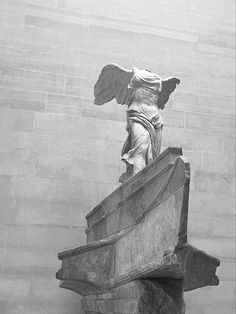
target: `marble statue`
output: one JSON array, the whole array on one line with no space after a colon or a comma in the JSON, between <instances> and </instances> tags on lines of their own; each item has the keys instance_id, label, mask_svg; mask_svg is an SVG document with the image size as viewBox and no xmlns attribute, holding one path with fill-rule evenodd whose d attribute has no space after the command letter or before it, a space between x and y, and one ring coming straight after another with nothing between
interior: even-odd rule
<instances>
[{"instance_id":1,"label":"marble statue","mask_svg":"<svg viewBox=\"0 0 236 314\"><path fill-rule=\"evenodd\" d=\"M131 70L125 69L115 64L108 64L102 70L94 87L95 105L102 105L110 101L115 98L118 104L127 105L127 128L128 136L121 151L122 159L126 164L126 172L122 174L119 180L122 183L141 170L154 159L159 156L161 148L162 132L163 122L159 110L164 109L170 95L175 90L176 85L180 83L180 79L173 77L163 79L158 75L146 69L141 70L135 67Z\"/></svg>"}]
</instances>

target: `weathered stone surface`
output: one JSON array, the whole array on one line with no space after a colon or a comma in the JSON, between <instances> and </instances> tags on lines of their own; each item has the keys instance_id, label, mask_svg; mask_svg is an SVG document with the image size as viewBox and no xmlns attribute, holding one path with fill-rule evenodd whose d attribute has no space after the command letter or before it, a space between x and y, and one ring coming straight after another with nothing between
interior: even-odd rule
<instances>
[{"instance_id":1,"label":"weathered stone surface","mask_svg":"<svg viewBox=\"0 0 236 314\"><path fill-rule=\"evenodd\" d=\"M169 147L154 161L133 177L123 184L113 192L91 211L86 217L88 226L87 231L87 239L88 243L99 240L131 224L135 223L135 220L144 209L150 201L152 199L157 195L165 184L173 166L176 157L182 155L182 149L174 147Z\"/></svg>"},{"instance_id":2,"label":"weathered stone surface","mask_svg":"<svg viewBox=\"0 0 236 314\"><path fill-rule=\"evenodd\" d=\"M145 313L147 302L152 309L149 313L184 313L183 300L180 291L186 291L209 285L218 285L218 279L215 275L216 267L220 265L218 260L195 248L187 243L187 227L190 169L188 161L183 157L178 155L181 151L170 147L167 151L141 172L129 180L109 196L87 216L89 229L88 233L92 230L93 232L88 244L84 246L60 253L58 257L62 262L62 268L57 274L57 278L61 280L61 287L75 291L83 295L107 293L129 282L136 280L149 280L143 298L139 298L140 306L135 313ZM153 295L157 295L165 301L158 303L146 301ZM138 202L136 198L140 192L142 196ZM171 280L171 284L167 281L165 285L165 279ZM168 173L162 170L168 167ZM113 228L108 228L109 224L113 224ZM180 287L171 289L176 284ZM124 204L121 211L120 202ZM164 173L164 181L160 172ZM148 193L150 189L152 193Z\"/></svg>"},{"instance_id":3,"label":"weathered stone surface","mask_svg":"<svg viewBox=\"0 0 236 314\"><path fill-rule=\"evenodd\" d=\"M126 284L113 290L109 293L86 296L82 301L82 305L86 313L96 313L133 314L155 314L159 313L166 314L183 314L185 310L185 305L182 297L183 293L182 284L182 280L161 279L157 280L141 279L143 280L136 280Z\"/></svg>"}]
</instances>

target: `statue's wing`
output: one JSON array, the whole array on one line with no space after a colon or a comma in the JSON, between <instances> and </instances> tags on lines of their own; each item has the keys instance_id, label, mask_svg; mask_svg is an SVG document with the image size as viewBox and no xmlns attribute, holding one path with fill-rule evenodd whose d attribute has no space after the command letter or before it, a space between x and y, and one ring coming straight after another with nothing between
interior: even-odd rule
<instances>
[{"instance_id":1,"label":"statue's wing","mask_svg":"<svg viewBox=\"0 0 236 314\"><path fill-rule=\"evenodd\" d=\"M158 108L163 109L164 109L165 105L167 102L171 93L175 90L176 86L176 85L180 83L180 81L179 79L174 77L172 77L162 80L162 86L161 91L159 95L158 102Z\"/></svg>"},{"instance_id":2,"label":"statue's wing","mask_svg":"<svg viewBox=\"0 0 236 314\"><path fill-rule=\"evenodd\" d=\"M102 70L96 83L94 87L94 94L95 98L94 103L97 105L102 105L110 101L115 98L116 98L117 103L121 104L125 104L128 93L127 87L133 75L133 71L125 69L115 64L107 64Z\"/></svg>"}]
</instances>

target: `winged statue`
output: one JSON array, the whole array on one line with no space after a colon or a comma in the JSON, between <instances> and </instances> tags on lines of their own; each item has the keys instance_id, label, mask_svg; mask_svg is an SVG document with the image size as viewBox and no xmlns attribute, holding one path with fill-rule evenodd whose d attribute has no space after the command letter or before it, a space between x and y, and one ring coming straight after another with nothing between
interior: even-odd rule
<instances>
[{"instance_id":1,"label":"winged statue","mask_svg":"<svg viewBox=\"0 0 236 314\"><path fill-rule=\"evenodd\" d=\"M94 87L94 94L95 98L94 103L99 106L109 102L115 98L117 103L123 105L127 105L127 128L128 136L121 151L122 159L126 164L126 172L121 175L119 180L121 184L141 170L160 154L162 137L163 121L160 114L160 109L164 109L170 95L175 90L176 85L180 83L180 79L173 77L163 79L158 75L146 69L139 69L135 67L130 71L115 64L109 64L104 66Z\"/></svg>"}]
</instances>

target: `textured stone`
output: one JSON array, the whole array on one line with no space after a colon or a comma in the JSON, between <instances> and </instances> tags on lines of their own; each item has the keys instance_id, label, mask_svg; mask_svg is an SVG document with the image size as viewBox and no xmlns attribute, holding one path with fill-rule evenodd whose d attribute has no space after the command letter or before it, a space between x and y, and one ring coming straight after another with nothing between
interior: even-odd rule
<instances>
[{"instance_id":1,"label":"textured stone","mask_svg":"<svg viewBox=\"0 0 236 314\"><path fill-rule=\"evenodd\" d=\"M183 293L181 280L166 280L168 283L163 284L163 280L149 280L144 280L134 281L131 283L126 284L121 288L126 291L124 295L120 293L120 289L118 286L113 292L113 298L117 297L115 299L107 300L106 294L102 294L87 296L82 300L83 307L87 314L92 312L95 313L100 313L131 314L144 314L148 313L153 314L159 313L178 314L183 313L185 306L183 302L182 295ZM134 290L136 294L132 294Z\"/></svg>"},{"instance_id":2,"label":"textured stone","mask_svg":"<svg viewBox=\"0 0 236 314\"><path fill-rule=\"evenodd\" d=\"M121 297L123 285L134 280L150 279L144 282L144 291L138 298L138 302L132 302L131 296L117 306L106 301L101 302L96 299L83 299L83 306L86 311L93 311L97 313L106 313L106 307L109 307L112 313L184 313L185 309L182 295L184 291L191 290L209 285L218 285L218 279L215 274L216 269L220 261L187 244L187 227L188 205L190 173L189 163L181 156L181 150L169 148L149 165L136 175L131 178L96 207L87 217L88 221L87 238L89 243L84 246L60 253L58 257L62 262L62 267L57 273L57 278L61 280L60 286L83 295L101 295L106 294L120 287ZM169 166L169 173L162 170ZM159 175L163 172L165 180ZM153 189L152 194L146 192ZM170 281L162 278L170 278Z\"/></svg>"},{"instance_id":3,"label":"textured stone","mask_svg":"<svg viewBox=\"0 0 236 314\"><path fill-rule=\"evenodd\" d=\"M64 77L62 76L52 74L48 73L43 73L23 70L21 69L7 68L1 69L5 75L0 84L1 87L12 88L18 87L19 88L29 88L36 91L49 92L63 92Z\"/></svg>"},{"instance_id":4,"label":"textured stone","mask_svg":"<svg viewBox=\"0 0 236 314\"><path fill-rule=\"evenodd\" d=\"M137 215L144 209L143 204L147 202L154 197L165 183L167 178L167 174L170 173L174 161L177 156L182 154L181 149L170 148L166 150L159 156L158 161L150 164L132 179L123 185L121 186L99 204L87 215L88 225L87 233L89 242L101 239L96 233L98 228L102 230L104 235L109 236L108 230L112 230L113 233L131 222L129 218L131 211L131 207L136 209L132 211L132 215ZM104 227L104 218L106 222L106 228L100 226L100 219L102 219L101 223ZM121 218L117 219L117 214ZM121 211L123 212L121 217ZM96 224L96 226L92 227Z\"/></svg>"},{"instance_id":5,"label":"textured stone","mask_svg":"<svg viewBox=\"0 0 236 314\"><path fill-rule=\"evenodd\" d=\"M30 291L30 287L31 283L29 281L21 279L13 278L5 278L1 276L1 282L0 287L1 299L6 300L17 298L25 298L29 297Z\"/></svg>"}]
</instances>

